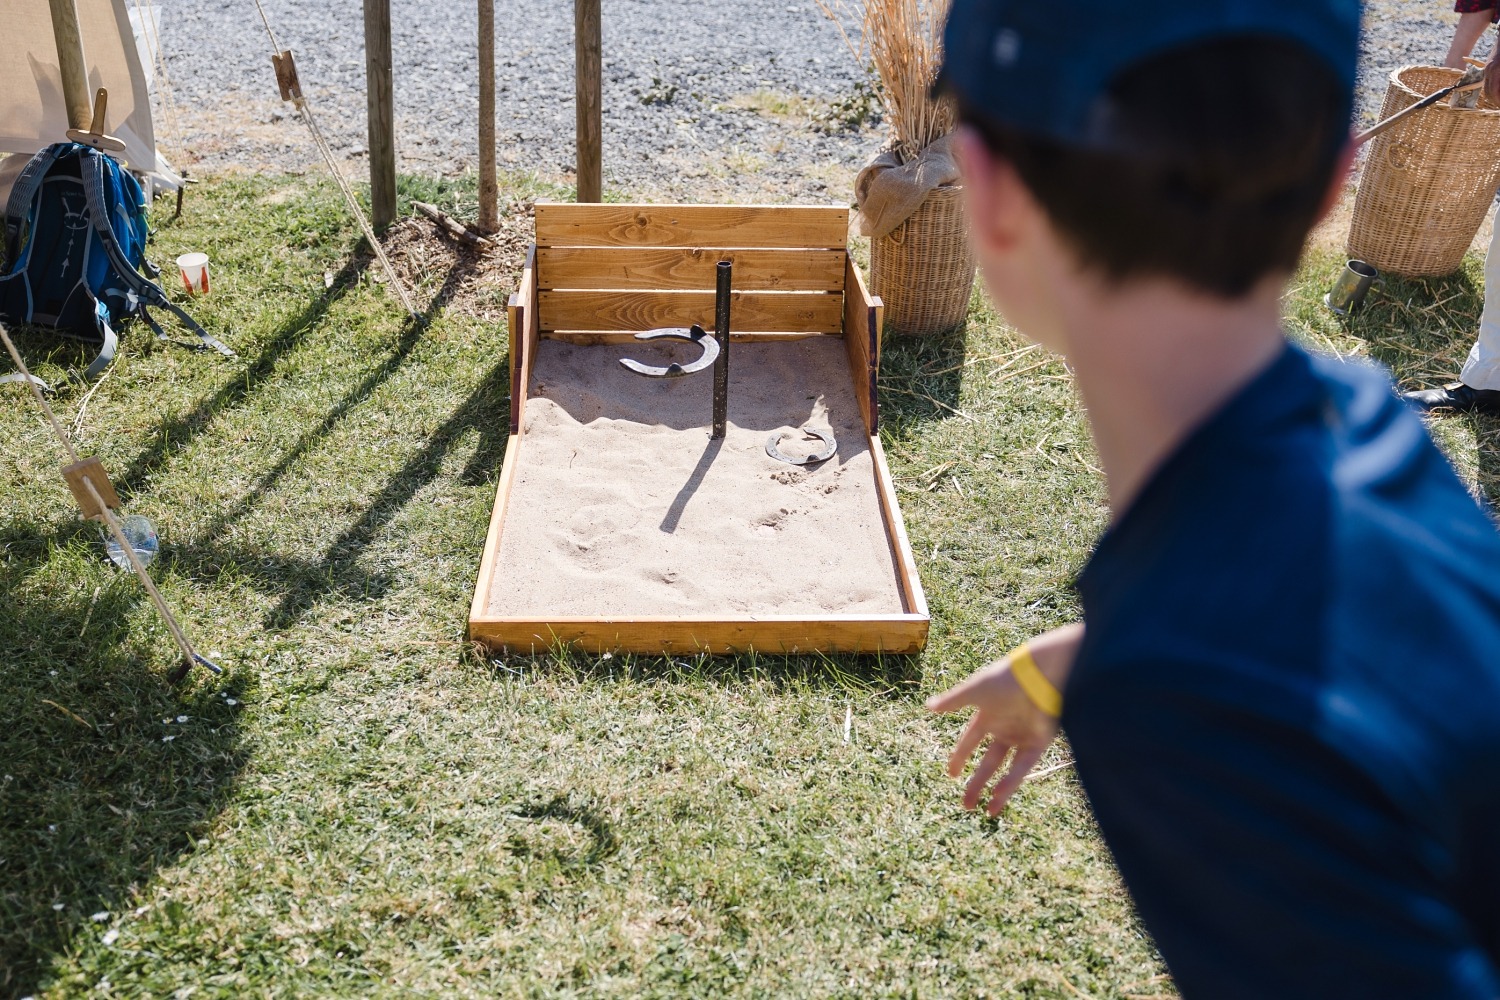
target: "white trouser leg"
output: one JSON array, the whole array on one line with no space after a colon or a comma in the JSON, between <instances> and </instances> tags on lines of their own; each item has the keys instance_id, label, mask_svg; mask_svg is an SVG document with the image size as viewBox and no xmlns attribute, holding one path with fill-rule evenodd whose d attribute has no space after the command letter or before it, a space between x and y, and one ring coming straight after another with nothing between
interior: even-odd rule
<instances>
[{"instance_id":1,"label":"white trouser leg","mask_svg":"<svg viewBox=\"0 0 1500 1000\"><path fill-rule=\"evenodd\" d=\"M1462 382L1474 389L1500 389L1500 218L1497 222L1486 257L1484 269L1484 306L1480 321L1478 337L1459 376Z\"/></svg>"}]
</instances>

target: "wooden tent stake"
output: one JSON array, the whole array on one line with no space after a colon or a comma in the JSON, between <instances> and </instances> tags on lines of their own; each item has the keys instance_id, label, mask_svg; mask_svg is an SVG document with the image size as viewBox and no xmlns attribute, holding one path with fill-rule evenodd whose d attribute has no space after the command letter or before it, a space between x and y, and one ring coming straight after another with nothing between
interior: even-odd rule
<instances>
[{"instance_id":1,"label":"wooden tent stake","mask_svg":"<svg viewBox=\"0 0 1500 1000\"><path fill-rule=\"evenodd\" d=\"M94 455L65 466L61 471L85 519L104 520L104 510L118 509L120 501L100 460ZM101 495L102 503L96 502L95 497Z\"/></svg>"}]
</instances>

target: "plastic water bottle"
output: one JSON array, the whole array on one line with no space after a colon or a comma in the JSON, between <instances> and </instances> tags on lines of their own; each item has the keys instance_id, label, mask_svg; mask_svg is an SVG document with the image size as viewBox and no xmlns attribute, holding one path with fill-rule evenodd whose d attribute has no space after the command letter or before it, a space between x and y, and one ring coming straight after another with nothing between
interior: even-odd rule
<instances>
[{"instance_id":1,"label":"plastic water bottle","mask_svg":"<svg viewBox=\"0 0 1500 1000\"><path fill-rule=\"evenodd\" d=\"M121 520L122 533L143 565L148 566L159 552L159 542L157 530L149 518L139 515L129 515ZM105 527L105 548L110 559L119 568L126 571L132 571L131 562L112 532Z\"/></svg>"}]
</instances>

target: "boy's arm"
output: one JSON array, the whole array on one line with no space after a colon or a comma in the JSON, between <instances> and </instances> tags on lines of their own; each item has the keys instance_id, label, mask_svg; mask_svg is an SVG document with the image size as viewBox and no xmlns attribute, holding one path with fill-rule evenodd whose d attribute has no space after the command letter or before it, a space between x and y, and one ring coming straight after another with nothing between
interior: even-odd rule
<instances>
[{"instance_id":1,"label":"boy's arm","mask_svg":"<svg viewBox=\"0 0 1500 1000\"><path fill-rule=\"evenodd\" d=\"M1016 677L1014 652L973 673L967 680L926 702L929 710L943 714L973 707L977 710L956 744L948 763L949 776L958 777L971 755L988 739L989 745L965 788L964 807L976 808L992 778L1012 749L1016 752L1008 770L995 785L989 799L988 813L996 817L1053 741L1058 731L1058 717L1038 707L1035 694L1028 694ZM1064 688L1085 630L1082 624L1072 624L1044 633L1027 643L1034 666L1058 692Z\"/></svg>"}]
</instances>

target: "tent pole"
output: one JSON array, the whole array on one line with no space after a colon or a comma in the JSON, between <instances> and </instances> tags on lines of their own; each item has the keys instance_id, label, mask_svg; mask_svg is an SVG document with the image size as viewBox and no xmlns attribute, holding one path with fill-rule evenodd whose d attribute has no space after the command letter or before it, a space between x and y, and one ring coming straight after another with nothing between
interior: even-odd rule
<instances>
[{"instance_id":1,"label":"tent pole","mask_svg":"<svg viewBox=\"0 0 1500 1000\"><path fill-rule=\"evenodd\" d=\"M92 95L89 90L87 70L75 0L49 0L50 10L70 128L82 130L90 129L92 122Z\"/></svg>"},{"instance_id":2,"label":"tent pole","mask_svg":"<svg viewBox=\"0 0 1500 1000\"><path fill-rule=\"evenodd\" d=\"M386 228L396 219L396 192L390 0L364 0L364 16L367 80L368 140L371 184L372 224L378 230Z\"/></svg>"},{"instance_id":3,"label":"tent pole","mask_svg":"<svg viewBox=\"0 0 1500 1000\"><path fill-rule=\"evenodd\" d=\"M601 29L600 0L574 0L575 32L577 202L582 203L597 203L602 199L601 50Z\"/></svg>"},{"instance_id":4,"label":"tent pole","mask_svg":"<svg viewBox=\"0 0 1500 1000\"><path fill-rule=\"evenodd\" d=\"M495 125L494 0L478 0L479 106L479 216L477 229L484 234L493 234L498 228Z\"/></svg>"}]
</instances>

